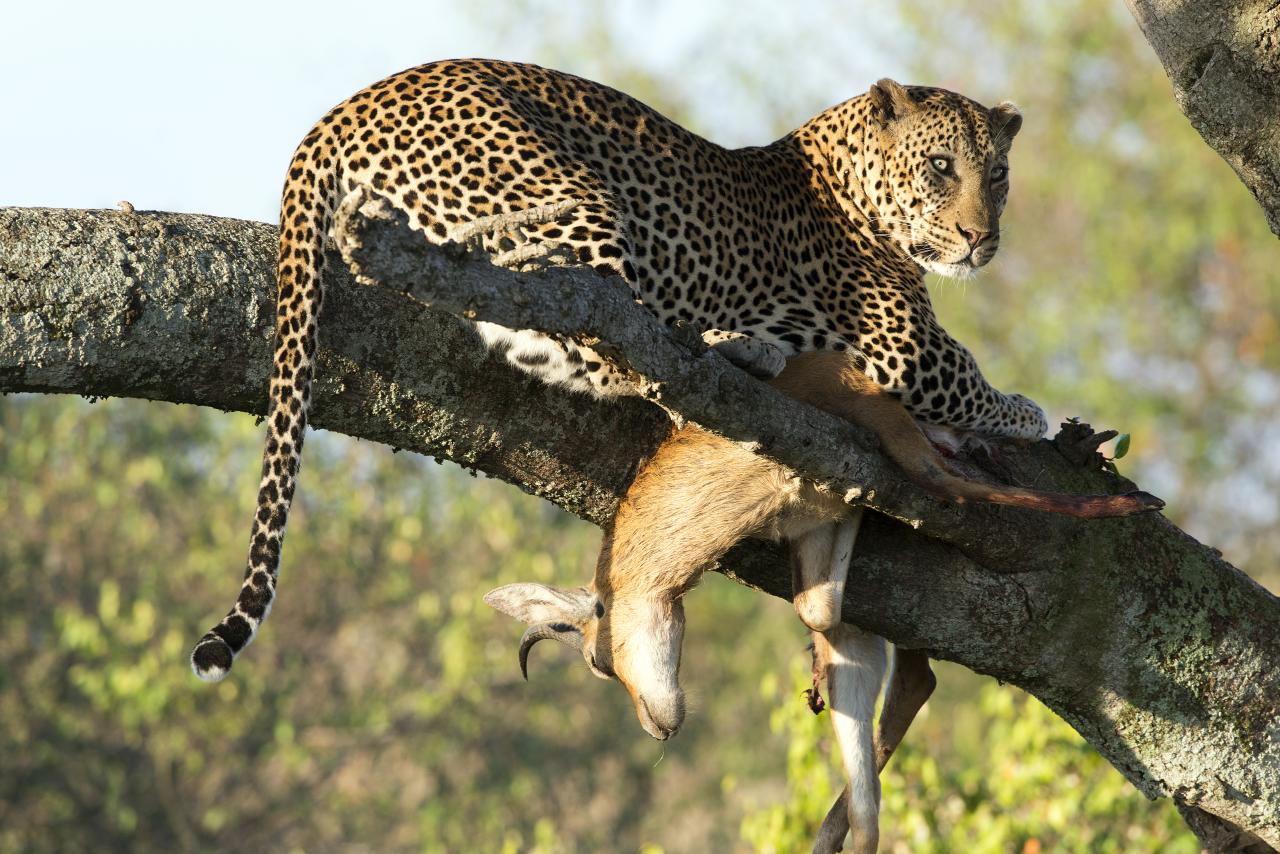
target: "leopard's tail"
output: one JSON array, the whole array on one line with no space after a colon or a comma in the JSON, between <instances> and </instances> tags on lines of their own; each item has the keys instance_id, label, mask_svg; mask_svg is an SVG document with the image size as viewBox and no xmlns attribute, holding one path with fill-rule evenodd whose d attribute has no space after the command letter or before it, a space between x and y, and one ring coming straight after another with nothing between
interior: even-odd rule
<instances>
[{"instance_id":1,"label":"leopard's tail","mask_svg":"<svg viewBox=\"0 0 1280 854\"><path fill-rule=\"evenodd\" d=\"M324 238L332 214L336 180L334 146L322 139L320 124L299 146L290 167L282 198L277 278L278 283L273 370L270 385L266 444L246 571L237 601L224 618L201 638L190 655L193 672L204 681L219 681L227 675L235 658L253 639L272 607L286 522L297 479L305 434L317 346L317 326L323 300Z\"/></svg>"}]
</instances>

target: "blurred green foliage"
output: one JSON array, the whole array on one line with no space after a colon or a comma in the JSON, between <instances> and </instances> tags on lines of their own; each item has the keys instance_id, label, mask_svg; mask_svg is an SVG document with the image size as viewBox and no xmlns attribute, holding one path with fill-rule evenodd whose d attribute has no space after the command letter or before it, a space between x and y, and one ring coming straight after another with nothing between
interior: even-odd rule
<instances>
[{"instance_id":1,"label":"blurred green foliage","mask_svg":"<svg viewBox=\"0 0 1280 854\"><path fill-rule=\"evenodd\" d=\"M599 532L512 489L385 448L318 433L310 442L284 560L280 601L264 634L222 685L201 685L186 668L188 647L232 599L243 563L262 433L249 418L169 405L19 397L0 400L0 769L0 851L137 850L703 851L803 849L837 789L838 769L825 717L811 717L798 694L808 679L803 633L787 605L713 577L691 596L684 673L694 707L685 731L665 748L642 735L621 689L592 679L570 654L538 647L527 686L514 663L519 628L481 605L484 591L513 579L578 583L589 576ZM1120 3L1084 0L1050 6L977 3L815 3L799 14L710 3L688 14L689 35L678 45L648 45L631 37L648 5L522 1L494 19L491 3L476 10L496 27L493 53L539 60L628 89L715 140L742 143L766 140L887 73L956 88L989 103L1008 97L1022 105L1027 121L1013 151L1013 188L1000 257L976 282L935 288L940 314L1000 387L1029 393L1059 416L1077 415L1133 434L1124 470L1171 502L1169 515L1265 581L1276 584L1280 403L1276 245L1251 197L1175 109L1165 77ZM945 664L940 688L884 775L884 849L903 852L1195 851L1169 803L1149 804L1038 702Z\"/></svg>"},{"instance_id":2,"label":"blurred green foliage","mask_svg":"<svg viewBox=\"0 0 1280 854\"><path fill-rule=\"evenodd\" d=\"M24 397L0 400L0 517L8 522L0 548L0 597L9 607L0 629L0 851L328 849L359 841L378 850L470 851L603 850L659 838L733 839L733 829L704 807L721 801L723 776L768 779L782 741L759 753L726 751L717 743L721 731L759 739L770 704L758 695L713 702L755 679L774 649L801 648L804 635L784 617L789 607L717 578L692 604L690 643L711 654L689 656L695 720L668 755L638 728L624 691L590 677L570 653L539 647L528 686L520 680L515 654L520 628L481 604L483 592L503 582L588 578L599 534L594 528L508 487L377 446L319 434L308 446L305 482L290 532L279 604L264 634L225 682L210 687L194 679L185 662L191 643L235 591L261 433L250 418L185 407ZM740 640L737 626L761 623L765 630Z\"/></svg>"}]
</instances>

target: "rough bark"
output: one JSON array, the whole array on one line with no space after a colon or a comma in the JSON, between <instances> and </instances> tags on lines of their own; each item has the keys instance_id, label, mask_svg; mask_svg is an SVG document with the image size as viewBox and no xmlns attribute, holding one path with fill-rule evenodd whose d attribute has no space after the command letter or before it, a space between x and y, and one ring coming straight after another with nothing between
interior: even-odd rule
<instances>
[{"instance_id":1,"label":"rough bark","mask_svg":"<svg viewBox=\"0 0 1280 854\"><path fill-rule=\"evenodd\" d=\"M1239 2L1196 2L1192 0L1125 0L1128 7L1160 59L1172 83L1176 102L1206 142L1226 160L1262 206L1272 231L1280 237L1280 5L1272 0L1243 0Z\"/></svg>"},{"instance_id":2,"label":"rough bark","mask_svg":"<svg viewBox=\"0 0 1280 854\"><path fill-rule=\"evenodd\" d=\"M1023 687L1057 711L1148 796L1176 798L1193 825L1206 823L1225 840L1233 823L1275 847L1280 841L1280 608L1273 596L1160 516L1090 522L1045 517L1021 510L941 505L900 481L858 430L779 396L707 353L687 352L666 337L625 332L612 342L632 365L659 379L650 389L666 406L726 435L759 443L762 451L887 513L863 526L843 616L892 640ZM261 413L269 371L275 229L266 225L198 216L10 209L0 211L0 390L142 397ZM644 401L599 402L549 389L486 358L465 323L428 309L392 287L363 287L334 262L323 320L312 424L458 462L505 479L596 523L607 518L640 459L661 440L667 417ZM401 287L449 285L472 295L455 310L548 328L568 318L586 329L632 324L628 299L587 271L559 270L540 276L512 274L451 252L428 251L391 221L356 216L349 253L385 282ZM1006 472L1020 483L1078 491L1113 491L1126 485L1100 470L1094 455L1074 460L1072 436L1003 450ZM775 547L750 542L733 551L720 569L738 581L789 598L789 572Z\"/></svg>"}]
</instances>

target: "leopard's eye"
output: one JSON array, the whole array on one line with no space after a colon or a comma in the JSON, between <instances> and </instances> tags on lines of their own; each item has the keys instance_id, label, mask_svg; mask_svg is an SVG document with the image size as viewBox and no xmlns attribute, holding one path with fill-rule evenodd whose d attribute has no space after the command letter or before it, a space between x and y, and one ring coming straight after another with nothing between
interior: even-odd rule
<instances>
[{"instance_id":1,"label":"leopard's eye","mask_svg":"<svg viewBox=\"0 0 1280 854\"><path fill-rule=\"evenodd\" d=\"M945 175L950 174L951 170L951 159L941 156L935 156L930 158L930 162L933 168L939 173Z\"/></svg>"},{"instance_id":2,"label":"leopard's eye","mask_svg":"<svg viewBox=\"0 0 1280 854\"><path fill-rule=\"evenodd\" d=\"M1008 175L1008 167L1003 165L998 165L992 169L990 178L993 183L1002 181L1006 179Z\"/></svg>"}]
</instances>

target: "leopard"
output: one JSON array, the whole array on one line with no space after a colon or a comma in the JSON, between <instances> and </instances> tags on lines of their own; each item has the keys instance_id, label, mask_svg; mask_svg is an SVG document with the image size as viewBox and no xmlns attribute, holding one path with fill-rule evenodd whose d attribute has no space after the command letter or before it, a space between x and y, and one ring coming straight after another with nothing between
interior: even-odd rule
<instances>
[{"instance_id":1,"label":"leopard","mask_svg":"<svg viewBox=\"0 0 1280 854\"><path fill-rule=\"evenodd\" d=\"M275 601L284 532L298 477L315 366L330 227L336 207L350 192L366 187L403 211L428 242L447 244L470 222L560 205L564 215L524 227L521 238L529 247L555 247L570 262L625 281L638 301L666 324L689 324L733 363L767 378L780 372L788 356L811 351L849 352L866 374L923 424L981 435L1036 439L1048 429L1042 408L1025 396L1000 392L985 379L970 351L941 328L926 288L926 273L965 279L990 262L1000 246L1000 220L1008 196L1010 147L1023 122L1019 109L1006 100L990 108L949 90L880 79L865 92L832 106L768 145L729 149L703 138L630 96L599 83L527 63L462 58L416 66L374 83L331 109L305 134L288 167L281 203L274 350L262 471L244 580L233 608L195 645L190 666L202 680L221 680L259 630ZM485 345L515 367L549 383L606 399L636 394L637 384L599 345L477 321L474 327ZM483 236L483 248L496 256L504 247L502 234Z\"/></svg>"}]
</instances>

